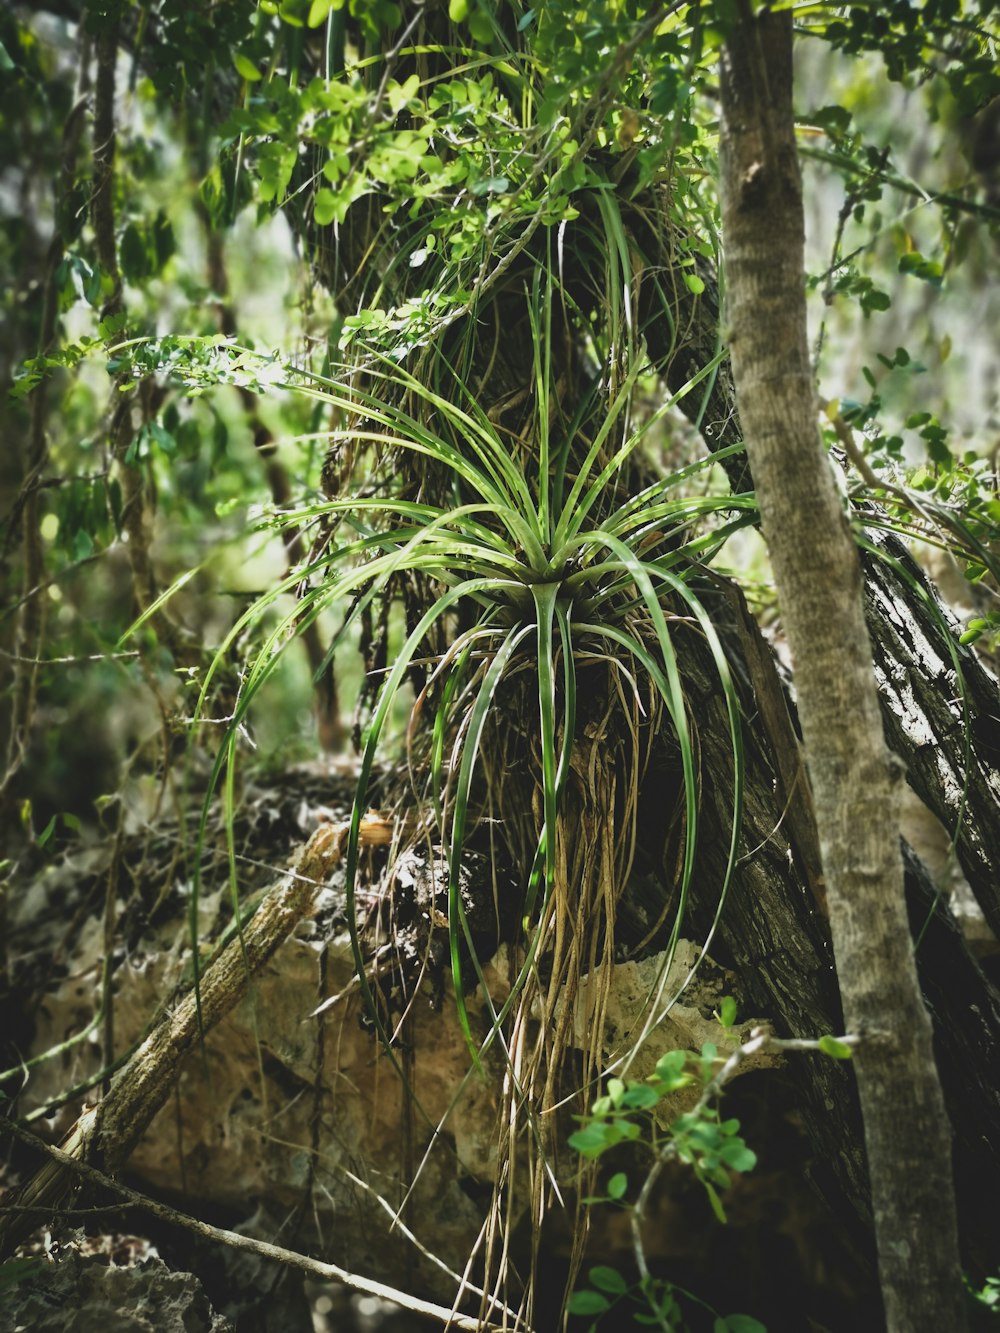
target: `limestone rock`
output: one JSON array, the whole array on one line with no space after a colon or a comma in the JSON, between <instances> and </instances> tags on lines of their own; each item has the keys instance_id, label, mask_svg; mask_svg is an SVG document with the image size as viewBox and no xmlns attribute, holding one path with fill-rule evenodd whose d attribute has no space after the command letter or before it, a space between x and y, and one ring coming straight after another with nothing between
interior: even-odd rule
<instances>
[{"instance_id":1,"label":"limestone rock","mask_svg":"<svg viewBox=\"0 0 1000 1333\"><path fill-rule=\"evenodd\" d=\"M135 1266L109 1265L96 1258L85 1258L70 1249L55 1262L39 1261L35 1269L5 1292L0 1307L0 1333L150 1333L232 1333L232 1325L212 1310L207 1295L193 1274L173 1272L159 1259L151 1256Z\"/></svg>"}]
</instances>

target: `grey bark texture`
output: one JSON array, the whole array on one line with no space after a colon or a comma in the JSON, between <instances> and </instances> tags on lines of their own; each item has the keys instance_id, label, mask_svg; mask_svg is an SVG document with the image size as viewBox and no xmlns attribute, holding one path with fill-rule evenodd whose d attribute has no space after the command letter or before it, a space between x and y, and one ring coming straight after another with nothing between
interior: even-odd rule
<instances>
[{"instance_id":1,"label":"grey bark texture","mask_svg":"<svg viewBox=\"0 0 1000 1333\"><path fill-rule=\"evenodd\" d=\"M729 337L737 399L785 628L794 663L800 719L813 797L846 1028L862 1037L856 1059L886 1322L892 1333L965 1327L948 1122L933 1057L930 1022L920 995L905 905L899 835L899 787L904 769L886 747L863 604L861 566L820 436L806 328L803 250L804 225L792 106L792 25L790 12L756 14L743 2L724 52L722 71L721 195L728 284Z\"/></svg>"}]
</instances>

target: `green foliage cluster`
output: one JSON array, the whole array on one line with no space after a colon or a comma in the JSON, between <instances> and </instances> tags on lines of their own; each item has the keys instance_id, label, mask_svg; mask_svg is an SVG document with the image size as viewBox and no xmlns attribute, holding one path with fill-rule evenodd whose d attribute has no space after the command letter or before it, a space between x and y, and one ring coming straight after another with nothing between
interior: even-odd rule
<instances>
[{"instance_id":1,"label":"green foliage cluster","mask_svg":"<svg viewBox=\"0 0 1000 1333\"><path fill-rule=\"evenodd\" d=\"M664 1099L697 1082L706 1087L715 1075L719 1049L709 1042L703 1046L694 1069L686 1051L669 1051L661 1057L648 1081L627 1083L618 1078L609 1078L606 1095L593 1104L587 1126L570 1137L570 1144L583 1156L596 1158L625 1140L649 1139L655 1152L660 1147L656 1111ZM738 1120L722 1120L716 1109L683 1114L671 1123L668 1132L674 1155L690 1167L707 1192L714 1214L724 1223L725 1211L718 1191L731 1185L729 1171L743 1173L752 1170L757 1159L740 1137ZM608 1184L608 1198L622 1198L628 1183L618 1174ZM637 1114L646 1120L649 1133L643 1137L640 1124L632 1117Z\"/></svg>"},{"instance_id":2,"label":"green foliage cluster","mask_svg":"<svg viewBox=\"0 0 1000 1333\"><path fill-rule=\"evenodd\" d=\"M917 6L909 0L895 0L881 5L852 4L830 19L828 6L816 5L809 7L823 25L825 39L849 56L867 51L876 52L884 62L889 79L896 82L944 77L963 114L973 114L1000 93L1000 80L991 43L995 38L988 25L994 16L991 0L978 0L978 4L964 4L959 0L929 0Z\"/></svg>"},{"instance_id":3,"label":"green foliage cluster","mask_svg":"<svg viewBox=\"0 0 1000 1333\"><path fill-rule=\"evenodd\" d=\"M977 1303L994 1315L1000 1314L1000 1277L989 1277L979 1291L973 1292L973 1296Z\"/></svg>"},{"instance_id":4,"label":"green foliage cluster","mask_svg":"<svg viewBox=\"0 0 1000 1333\"><path fill-rule=\"evenodd\" d=\"M624 1142L642 1143L658 1163L669 1157L689 1167L704 1189L717 1219L724 1224L726 1216L721 1193L731 1185L732 1175L753 1171L757 1158L741 1137L739 1120L723 1119L711 1094L718 1091L714 1086L720 1064L716 1045L707 1042L697 1055L681 1050L665 1052L646 1081L608 1079L606 1094L595 1101L582 1128L570 1137L569 1143L582 1157L596 1160ZM686 1307L706 1307L704 1302L668 1280L644 1272L637 1284L630 1284L617 1269L602 1265L588 1269L589 1286L580 1286L569 1299L568 1310L575 1315L596 1316L591 1328L612 1311L617 1319L628 1311L636 1324L683 1332L687 1330ZM588 1201L636 1212L633 1228L641 1236L641 1209L628 1202L629 1177L619 1170L608 1178L604 1193ZM713 1333L762 1333L764 1326L750 1316L740 1314L714 1318ZM668 1119L663 1111L680 1092L694 1088L700 1093L690 1110Z\"/></svg>"},{"instance_id":5,"label":"green foliage cluster","mask_svg":"<svg viewBox=\"0 0 1000 1333\"><path fill-rule=\"evenodd\" d=\"M589 1286L578 1289L571 1298L568 1307L570 1314L586 1317L596 1316L589 1325L590 1330L597 1329L603 1316L612 1315L616 1321L629 1314L634 1325L664 1329L671 1333L689 1333L690 1325L688 1321L692 1309L712 1309L706 1303L691 1293L666 1280L653 1279L636 1287L631 1287L617 1269L604 1265L595 1265L587 1271ZM725 1316L715 1315L712 1321L712 1333L765 1333L765 1325L755 1318L744 1314L733 1314Z\"/></svg>"}]
</instances>

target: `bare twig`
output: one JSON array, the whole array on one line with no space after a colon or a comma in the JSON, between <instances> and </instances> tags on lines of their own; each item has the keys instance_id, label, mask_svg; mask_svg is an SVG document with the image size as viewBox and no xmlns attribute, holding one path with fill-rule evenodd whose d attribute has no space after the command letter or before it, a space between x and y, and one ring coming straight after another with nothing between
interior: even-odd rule
<instances>
[{"instance_id":1,"label":"bare twig","mask_svg":"<svg viewBox=\"0 0 1000 1333\"><path fill-rule=\"evenodd\" d=\"M0 1120L0 1127L22 1142L46 1154L49 1160L48 1169L77 1176L90 1184L115 1194L129 1206L136 1207L170 1224L179 1226L205 1238L297 1269L320 1279L339 1282L353 1290L387 1301L455 1328L486 1333L497 1326L457 1313L450 1308L417 1298L397 1289L352 1273L336 1265L319 1261L301 1253L203 1222L127 1187L82 1161L72 1153L49 1145L14 1122ZM19 1205L0 1206L0 1212L21 1218L52 1210L41 1204Z\"/></svg>"}]
</instances>

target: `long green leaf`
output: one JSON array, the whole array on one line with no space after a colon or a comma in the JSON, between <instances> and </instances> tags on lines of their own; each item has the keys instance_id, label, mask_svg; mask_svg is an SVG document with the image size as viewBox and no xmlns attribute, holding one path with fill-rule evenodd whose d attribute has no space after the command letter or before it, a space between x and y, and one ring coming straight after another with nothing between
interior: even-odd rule
<instances>
[{"instance_id":1,"label":"long green leaf","mask_svg":"<svg viewBox=\"0 0 1000 1333\"><path fill-rule=\"evenodd\" d=\"M618 414L625 409L638 375L638 366L634 366L626 380L591 448L572 488L556 528L554 544L557 549L579 533L599 497L603 495L609 482L657 421L678 403L714 370L726 354L720 350L716 358L703 367L665 401L657 411L639 429L628 436L615 454L591 481L586 493L582 493L590 472Z\"/></svg>"},{"instance_id":2,"label":"long green leaf","mask_svg":"<svg viewBox=\"0 0 1000 1333\"><path fill-rule=\"evenodd\" d=\"M448 848L449 878L449 933L453 981L459 1022L477 1068L479 1064L478 1046L472 1034L465 1002L460 946L464 938L478 973L478 960L461 899L460 882L472 783L479 754L482 736L495 695L511 657L533 628L529 625L512 627L497 650L485 675L470 716L463 745Z\"/></svg>"}]
</instances>

